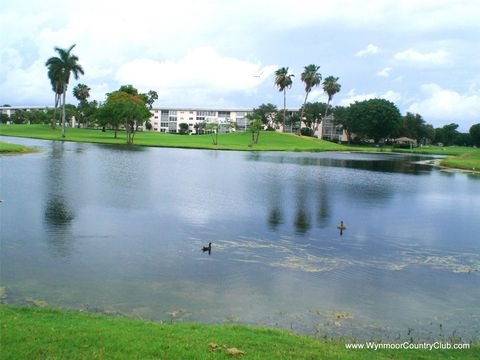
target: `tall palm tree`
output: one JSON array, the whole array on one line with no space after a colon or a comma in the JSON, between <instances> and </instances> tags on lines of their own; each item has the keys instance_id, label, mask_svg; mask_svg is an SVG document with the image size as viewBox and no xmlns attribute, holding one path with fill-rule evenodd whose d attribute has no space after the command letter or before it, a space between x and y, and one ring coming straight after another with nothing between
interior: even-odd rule
<instances>
[{"instance_id":1,"label":"tall palm tree","mask_svg":"<svg viewBox=\"0 0 480 360\"><path fill-rule=\"evenodd\" d=\"M310 64L310 65L304 67L304 71L302 72L301 77L302 82L304 82L305 86L306 95L304 101L304 105L306 104L308 96L312 89L314 87L319 85L322 79L321 75L318 71L321 67L314 64Z\"/></svg>"},{"instance_id":2,"label":"tall palm tree","mask_svg":"<svg viewBox=\"0 0 480 360\"><path fill-rule=\"evenodd\" d=\"M67 49L62 49L55 46L55 50L59 56L52 57L47 60L46 65L48 68L48 73L51 80L54 79L59 82L62 88L63 95L62 104L63 102L62 121L62 137L65 137L65 106L66 94L71 72L77 80L80 74L84 75L84 70L78 63L79 58L75 55L71 54L72 49L76 46L74 45Z\"/></svg>"},{"instance_id":3,"label":"tall palm tree","mask_svg":"<svg viewBox=\"0 0 480 360\"><path fill-rule=\"evenodd\" d=\"M305 106L307 102L307 98L313 87L315 87L319 85L322 79L321 75L318 71L321 67L314 64L309 65L304 67L304 70L301 75L301 80L305 85L305 89L306 93L303 105L301 109L300 122L303 121L304 111Z\"/></svg>"},{"instance_id":4,"label":"tall palm tree","mask_svg":"<svg viewBox=\"0 0 480 360\"><path fill-rule=\"evenodd\" d=\"M325 114L325 118L327 115L330 103L333 98L334 95L340 91L341 87L341 85L337 82L339 79L339 77L329 76L324 79L323 84L322 83L324 92L326 92L328 96L328 100L326 109Z\"/></svg>"},{"instance_id":5,"label":"tall palm tree","mask_svg":"<svg viewBox=\"0 0 480 360\"><path fill-rule=\"evenodd\" d=\"M53 92L55 93L54 110L53 116L51 124L51 128L54 129L56 128L57 114L57 108L58 108L62 93L63 93L63 88L60 79L56 78L55 79L55 75L51 69L49 69L48 74L48 76L51 82Z\"/></svg>"},{"instance_id":6,"label":"tall palm tree","mask_svg":"<svg viewBox=\"0 0 480 360\"><path fill-rule=\"evenodd\" d=\"M291 79L295 76L292 74L288 74L288 67L282 67L275 72L275 84L280 92L281 92L283 91L284 99L283 124L283 131L285 131L286 111L286 89L291 87L292 85L293 80Z\"/></svg>"}]
</instances>

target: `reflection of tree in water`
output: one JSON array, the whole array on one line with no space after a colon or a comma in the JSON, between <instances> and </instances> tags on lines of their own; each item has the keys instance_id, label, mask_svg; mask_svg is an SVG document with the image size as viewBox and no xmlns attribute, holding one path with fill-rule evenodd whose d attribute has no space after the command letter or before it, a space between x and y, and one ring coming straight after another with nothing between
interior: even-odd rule
<instances>
[{"instance_id":1,"label":"reflection of tree in water","mask_svg":"<svg viewBox=\"0 0 480 360\"><path fill-rule=\"evenodd\" d=\"M307 232L310 228L311 227L309 214L307 213L304 207L298 206L294 221L294 225L297 232L303 234Z\"/></svg>"},{"instance_id":2,"label":"reflection of tree in water","mask_svg":"<svg viewBox=\"0 0 480 360\"><path fill-rule=\"evenodd\" d=\"M269 226L273 229L276 229L279 225L283 223L283 215L280 207L278 206L274 206L276 207L271 208L269 212L268 218L268 222Z\"/></svg>"},{"instance_id":3,"label":"reflection of tree in water","mask_svg":"<svg viewBox=\"0 0 480 360\"><path fill-rule=\"evenodd\" d=\"M317 211L317 223L320 228L325 228L328 224L328 220L330 216L330 209L328 195L328 190L325 184L322 182L316 192L318 197L317 206L318 206Z\"/></svg>"},{"instance_id":4,"label":"reflection of tree in water","mask_svg":"<svg viewBox=\"0 0 480 360\"><path fill-rule=\"evenodd\" d=\"M297 207L295 215L294 222L295 229L297 233L304 234L310 229L311 225L310 219L310 215L307 210L307 206L308 188L306 182L305 184L306 179L304 175L300 172L299 174L300 176L297 182L297 190L296 199Z\"/></svg>"},{"instance_id":5,"label":"reflection of tree in water","mask_svg":"<svg viewBox=\"0 0 480 360\"><path fill-rule=\"evenodd\" d=\"M69 224L74 217L72 212L67 206L63 198L57 196L57 197L53 198L48 201L47 206L45 212L45 218L47 223L53 227L61 227Z\"/></svg>"},{"instance_id":6,"label":"reflection of tree in water","mask_svg":"<svg viewBox=\"0 0 480 360\"><path fill-rule=\"evenodd\" d=\"M45 210L45 222L47 226L47 241L59 256L68 256L71 252L71 246L72 248L70 229L71 223L75 216L62 196L57 195L50 198L47 202Z\"/></svg>"}]
</instances>

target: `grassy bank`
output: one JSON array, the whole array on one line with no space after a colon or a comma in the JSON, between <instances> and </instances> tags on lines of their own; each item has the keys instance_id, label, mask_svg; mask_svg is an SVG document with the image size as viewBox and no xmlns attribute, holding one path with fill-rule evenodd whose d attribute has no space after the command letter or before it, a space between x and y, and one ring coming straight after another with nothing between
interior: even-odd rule
<instances>
[{"instance_id":1,"label":"grassy bank","mask_svg":"<svg viewBox=\"0 0 480 360\"><path fill-rule=\"evenodd\" d=\"M262 132L258 144L251 146L251 134L240 132L218 135L218 145L213 145L211 135L203 135L185 136L152 132L138 132L135 136L135 144L142 146L191 148L204 149L253 151L304 151L308 152L323 151L353 151L376 152L399 152L432 155L440 155L451 156L441 162L442 166L478 171L480 167L480 149L464 147L447 147L429 146L411 149L401 149L389 147L380 148L365 146L347 146L313 138L275 132ZM53 131L48 125L0 125L0 135L18 137L23 137L52 140L99 143L114 144L125 144L125 131L118 131L116 139L113 132L108 130L104 133L100 130L71 128L67 129L67 137L62 139L60 127Z\"/></svg>"},{"instance_id":2,"label":"grassy bank","mask_svg":"<svg viewBox=\"0 0 480 360\"><path fill-rule=\"evenodd\" d=\"M67 312L41 308L23 308L0 305L1 339L1 355L2 359L142 359L214 359L231 358L227 351L234 352L233 347L245 354L236 356L248 359L372 359L449 359L453 358L472 359L480 359L480 346L476 345L467 350L346 350L344 341L319 340L282 331L234 325L172 324L163 324L123 318L94 315L75 312Z\"/></svg>"},{"instance_id":3,"label":"grassy bank","mask_svg":"<svg viewBox=\"0 0 480 360\"><path fill-rule=\"evenodd\" d=\"M13 144L0 141L0 154L8 154L23 153L27 153L35 151L35 149L21 145L17 144Z\"/></svg>"},{"instance_id":4,"label":"grassy bank","mask_svg":"<svg viewBox=\"0 0 480 360\"><path fill-rule=\"evenodd\" d=\"M344 146L326 141L290 134L285 134L273 132L261 132L258 144L250 146L251 134L240 132L218 135L218 145L213 145L211 135L198 135L190 136L167 134L155 132L137 132L134 141L136 145L146 146L192 148L228 150L244 150L249 151L253 150L298 151L326 151L345 150ZM0 125L0 135L55 140L98 143L125 144L125 131L118 131L116 140L113 131L102 132L101 130L68 128L66 138L62 139L60 129L53 130L47 125Z\"/></svg>"}]
</instances>

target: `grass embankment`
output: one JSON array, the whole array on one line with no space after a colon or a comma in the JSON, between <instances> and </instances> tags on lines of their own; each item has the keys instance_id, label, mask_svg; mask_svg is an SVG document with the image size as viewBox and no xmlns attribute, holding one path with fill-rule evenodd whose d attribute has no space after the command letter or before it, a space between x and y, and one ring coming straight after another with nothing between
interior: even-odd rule
<instances>
[{"instance_id":1,"label":"grass embankment","mask_svg":"<svg viewBox=\"0 0 480 360\"><path fill-rule=\"evenodd\" d=\"M440 161L440 165L445 167L469 170L479 172L480 170L480 148L452 146L448 147L428 146L420 148L394 150L396 151L423 154L448 155L448 157Z\"/></svg>"},{"instance_id":2,"label":"grass embankment","mask_svg":"<svg viewBox=\"0 0 480 360\"><path fill-rule=\"evenodd\" d=\"M137 132L134 139L135 145L147 146L193 148L228 150L250 150L316 151L324 151L347 150L344 146L322 140L290 134L285 134L274 132L262 132L259 139L259 143L251 146L251 134L243 132L238 132L218 135L218 145L213 145L211 135L197 135L191 136L166 134L155 132ZM66 138L62 138L60 129L53 130L47 125L0 125L0 135L55 140L97 143L126 144L125 131L117 131L118 139L114 139L114 132L108 130L104 133L100 130L68 128Z\"/></svg>"},{"instance_id":3,"label":"grass embankment","mask_svg":"<svg viewBox=\"0 0 480 360\"><path fill-rule=\"evenodd\" d=\"M1 336L1 358L5 360L10 359L123 359L213 359L232 358L227 353L228 349L235 348L245 354L236 356L248 359L372 359L449 359L453 358L472 359L480 359L480 346L476 345L466 350L347 350L343 341L319 340L304 336L295 335L285 331L255 328L237 325L166 324L114 317L108 317L75 312L67 312L49 309L12 307L0 304ZM219 344L217 350L210 343Z\"/></svg>"},{"instance_id":4,"label":"grass embankment","mask_svg":"<svg viewBox=\"0 0 480 360\"><path fill-rule=\"evenodd\" d=\"M478 171L480 167L480 149L464 147L445 147L429 146L411 149L401 149L389 147L348 146L309 137L273 132L262 132L258 144L251 146L251 133L239 132L218 135L218 145L213 145L211 135L200 135L188 136L168 134L153 132L138 132L135 136L135 145L160 147L210 149L221 150L260 151L304 151L308 152L321 151L352 151L375 152L398 152L453 156L441 161L441 166ZM118 137L114 139L114 132L109 130L102 132L102 130L67 128L67 138L62 138L60 128L53 130L47 125L0 125L0 135L64 141L117 144L126 144L125 131L117 131Z\"/></svg>"},{"instance_id":5,"label":"grass embankment","mask_svg":"<svg viewBox=\"0 0 480 360\"><path fill-rule=\"evenodd\" d=\"M35 149L21 145L17 144L13 144L0 141L0 154L7 154L26 153L33 152L36 150Z\"/></svg>"}]
</instances>

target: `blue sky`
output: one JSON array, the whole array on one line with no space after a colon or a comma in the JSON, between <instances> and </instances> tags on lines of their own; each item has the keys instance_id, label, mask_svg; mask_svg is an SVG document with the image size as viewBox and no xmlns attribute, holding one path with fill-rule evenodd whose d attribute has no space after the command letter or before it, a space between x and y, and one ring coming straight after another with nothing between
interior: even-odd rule
<instances>
[{"instance_id":1,"label":"blue sky","mask_svg":"<svg viewBox=\"0 0 480 360\"><path fill-rule=\"evenodd\" d=\"M60 1L54 0L34 1L18 0L3 3L0 15L0 103L14 105L52 105L53 99L44 63L54 52L54 46L65 47L76 44L75 53L86 71L79 81L91 87L92 99L103 100L106 92L114 90L123 84L132 84L142 91L155 90L160 94L156 106L207 107L254 107L267 101L282 107L282 97L273 84L273 72L279 67L287 65L296 76L293 87L288 93L287 106L300 107L305 93L299 76L304 66L313 63L321 66L320 71L323 77L331 75L339 77L342 90L334 99L333 105L346 105L354 101L377 97L386 98L396 103L402 113L409 111L420 113L427 121L437 127L455 121L464 132L473 124L480 122L480 0L356 1L261 1L198 0L154 1ZM321 88L315 88L310 95L310 101L326 101ZM68 101L76 102L70 92Z\"/></svg>"}]
</instances>

